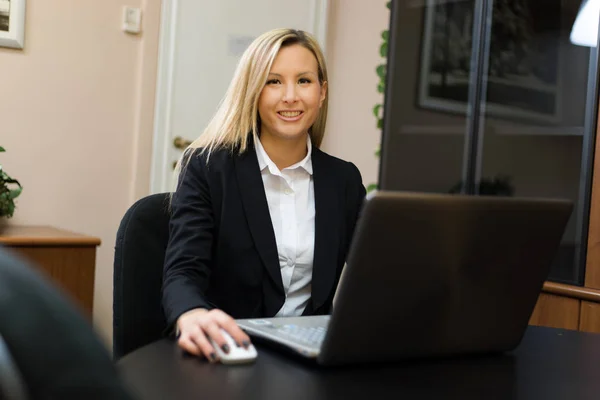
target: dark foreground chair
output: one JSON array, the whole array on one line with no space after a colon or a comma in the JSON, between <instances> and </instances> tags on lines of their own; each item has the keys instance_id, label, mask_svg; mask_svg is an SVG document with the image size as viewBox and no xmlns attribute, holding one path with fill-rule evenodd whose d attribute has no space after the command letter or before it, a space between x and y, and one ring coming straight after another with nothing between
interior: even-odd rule
<instances>
[{"instance_id":1,"label":"dark foreground chair","mask_svg":"<svg viewBox=\"0 0 600 400\"><path fill-rule=\"evenodd\" d=\"M1 381L6 398L19 398L19 380L25 389L28 399L132 399L121 382L110 355L93 329L90 321L83 317L80 313L50 281L40 275L25 262L0 247L0 332L6 352L5 368L14 375L5 382Z\"/></svg>"}]
</instances>

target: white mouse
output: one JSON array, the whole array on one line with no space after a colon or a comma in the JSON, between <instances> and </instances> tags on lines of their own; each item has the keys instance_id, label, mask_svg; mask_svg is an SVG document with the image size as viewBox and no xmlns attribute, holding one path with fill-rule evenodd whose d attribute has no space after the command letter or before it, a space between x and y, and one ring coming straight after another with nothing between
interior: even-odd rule
<instances>
[{"instance_id":1,"label":"white mouse","mask_svg":"<svg viewBox=\"0 0 600 400\"><path fill-rule=\"evenodd\" d=\"M221 329L221 332L229 347L229 352L225 353L220 346L218 346L211 337L209 339L215 350L222 364L240 364L253 362L257 356L257 352L254 346L250 344L247 349L242 346L238 347L234 340L225 330Z\"/></svg>"}]
</instances>

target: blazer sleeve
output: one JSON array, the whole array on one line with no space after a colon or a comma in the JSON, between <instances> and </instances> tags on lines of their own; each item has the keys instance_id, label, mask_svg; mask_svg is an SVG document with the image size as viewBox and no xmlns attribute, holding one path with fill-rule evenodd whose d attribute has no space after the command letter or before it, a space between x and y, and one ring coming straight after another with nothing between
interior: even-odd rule
<instances>
[{"instance_id":1,"label":"blazer sleeve","mask_svg":"<svg viewBox=\"0 0 600 400\"><path fill-rule=\"evenodd\" d=\"M207 173L206 157L192 154L187 165L180 174L176 191L173 195L171 205L171 215L169 229L169 240L165 256L162 295L162 303L165 314L168 330L172 328L180 315L194 308L212 308L206 298L205 293L208 286L212 264L212 251L215 224Z\"/></svg>"},{"instance_id":2,"label":"blazer sleeve","mask_svg":"<svg viewBox=\"0 0 600 400\"><path fill-rule=\"evenodd\" d=\"M352 239L366 196L366 190L363 184L361 174L358 168L353 163L348 162L350 171L347 191L349 202L347 218L347 224L349 231L347 246L345 253L345 257L347 258Z\"/></svg>"}]
</instances>

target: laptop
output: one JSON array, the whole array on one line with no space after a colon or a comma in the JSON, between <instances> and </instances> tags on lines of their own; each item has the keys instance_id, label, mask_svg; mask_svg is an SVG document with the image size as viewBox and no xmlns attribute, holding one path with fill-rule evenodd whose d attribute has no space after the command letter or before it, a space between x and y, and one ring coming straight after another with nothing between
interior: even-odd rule
<instances>
[{"instance_id":1,"label":"laptop","mask_svg":"<svg viewBox=\"0 0 600 400\"><path fill-rule=\"evenodd\" d=\"M520 343L553 259L558 249L573 208L572 202L563 200L393 192L377 192L366 200L356 228L344 273L336 294L336 300L331 315L282 318L237 319L239 326L254 338L277 344L301 356L313 359L321 365L334 365L381 362L433 357L512 351Z\"/></svg>"}]
</instances>

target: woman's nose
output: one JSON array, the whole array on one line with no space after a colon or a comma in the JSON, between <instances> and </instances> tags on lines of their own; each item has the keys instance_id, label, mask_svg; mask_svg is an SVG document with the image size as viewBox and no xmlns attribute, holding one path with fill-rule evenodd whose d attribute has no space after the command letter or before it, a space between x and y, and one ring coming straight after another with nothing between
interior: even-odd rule
<instances>
[{"instance_id":1,"label":"woman's nose","mask_svg":"<svg viewBox=\"0 0 600 400\"><path fill-rule=\"evenodd\" d=\"M294 102L296 99L297 94L296 89L296 85L294 84L287 84L289 85L285 85L283 97L283 101L286 102Z\"/></svg>"}]
</instances>

